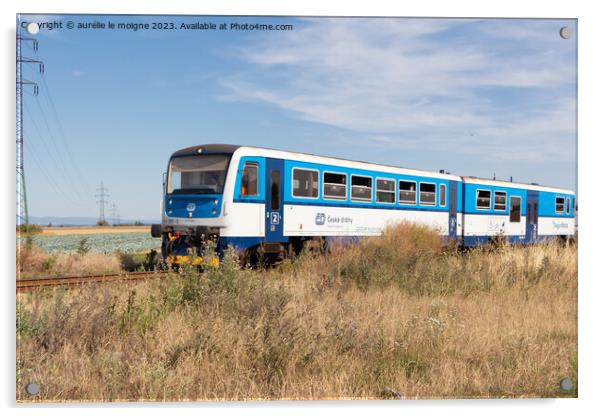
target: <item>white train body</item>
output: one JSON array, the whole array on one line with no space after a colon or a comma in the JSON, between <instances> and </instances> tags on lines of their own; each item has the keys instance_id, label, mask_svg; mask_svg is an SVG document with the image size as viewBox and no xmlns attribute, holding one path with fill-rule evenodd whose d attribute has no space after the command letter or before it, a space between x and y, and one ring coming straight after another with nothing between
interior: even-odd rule
<instances>
[{"instance_id":1,"label":"white train body","mask_svg":"<svg viewBox=\"0 0 602 416\"><path fill-rule=\"evenodd\" d=\"M217 238L219 247L233 246L247 251L261 246L275 252L285 251L308 240L379 235L388 224L404 221L426 224L461 245L470 246L486 243L493 237L503 236L512 243L533 243L551 237L571 238L574 234L574 193L569 190L534 185L450 175L299 153L252 147L225 145L201 145L175 152L170 159L165 187L161 227L154 227L153 235L164 237L164 255L184 255L192 248L199 248L207 235Z\"/></svg>"}]
</instances>

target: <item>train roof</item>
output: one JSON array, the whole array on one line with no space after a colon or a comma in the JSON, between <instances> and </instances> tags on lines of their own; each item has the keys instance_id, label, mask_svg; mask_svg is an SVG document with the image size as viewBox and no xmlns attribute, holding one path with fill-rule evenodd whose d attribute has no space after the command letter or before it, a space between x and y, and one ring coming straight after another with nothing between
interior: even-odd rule
<instances>
[{"instance_id":1,"label":"train roof","mask_svg":"<svg viewBox=\"0 0 602 416\"><path fill-rule=\"evenodd\" d=\"M204 154L232 154L241 147L240 145L224 144L204 144L202 145L192 146L177 151L173 153L171 157L189 156L193 155Z\"/></svg>"},{"instance_id":2,"label":"train roof","mask_svg":"<svg viewBox=\"0 0 602 416\"><path fill-rule=\"evenodd\" d=\"M335 161L342 166L349 166L349 162L359 169L372 170L380 168L387 168L386 171L394 173L404 173L418 176L420 175L437 178L457 180L462 180L467 183L480 184L512 188L529 189L541 191L574 194L571 190L534 184L507 181L484 178L479 178L472 176L462 176L445 173L439 173L430 171L407 168L391 165L386 165L335 157L318 155L302 152L294 152L263 147L247 146L228 144L204 144L181 149L172 154L172 157L176 157L203 154L233 154L238 150L251 150L258 151L262 156L288 158L304 158L305 162L327 164Z\"/></svg>"},{"instance_id":3,"label":"train roof","mask_svg":"<svg viewBox=\"0 0 602 416\"><path fill-rule=\"evenodd\" d=\"M574 195L573 191L566 189L541 185L534 183L526 183L509 181L501 180L497 180L485 178L479 178L472 176L463 176L464 183L479 184L494 186L501 186L511 188L516 188L548 192L552 192L569 194Z\"/></svg>"},{"instance_id":4,"label":"train roof","mask_svg":"<svg viewBox=\"0 0 602 416\"><path fill-rule=\"evenodd\" d=\"M258 151L259 155L270 157L278 157L286 159L298 160L304 162L320 164L329 164L329 165L367 170L372 170L386 172L396 174L404 174L434 178L460 180L459 176L446 173L439 173L430 171L413 169L390 165L377 164L369 162L353 160L335 157L318 155L308 153L285 151L267 148L263 148L250 146L241 146L241 150L251 150Z\"/></svg>"}]
</instances>

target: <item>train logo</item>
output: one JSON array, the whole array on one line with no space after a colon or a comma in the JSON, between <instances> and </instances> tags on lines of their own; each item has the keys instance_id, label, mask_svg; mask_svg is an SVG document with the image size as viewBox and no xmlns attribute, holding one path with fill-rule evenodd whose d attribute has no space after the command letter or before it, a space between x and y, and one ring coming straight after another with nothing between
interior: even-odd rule
<instances>
[{"instance_id":1,"label":"train logo","mask_svg":"<svg viewBox=\"0 0 602 416\"><path fill-rule=\"evenodd\" d=\"M324 213L317 213L315 219L315 224L320 226L325 224L326 220L326 217Z\"/></svg>"},{"instance_id":2,"label":"train logo","mask_svg":"<svg viewBox=\"0 0 602 416\"><path fill-rule=\"evenodd\" d=\"M189 203L188 205L187 203L186 209L188 212L192 212L195 211L196 207L196 204L194 203Z\"/></svg>"}]
</instances>

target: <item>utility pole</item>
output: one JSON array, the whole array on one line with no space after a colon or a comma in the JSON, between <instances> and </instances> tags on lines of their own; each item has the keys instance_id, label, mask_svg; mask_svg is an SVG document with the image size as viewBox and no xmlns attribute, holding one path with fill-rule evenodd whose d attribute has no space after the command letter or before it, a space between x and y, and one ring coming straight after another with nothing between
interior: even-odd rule
<instances>
[{"instance_id":1,"label":"utility pole","mask_svg":"<svg viewBox=\"0 0 602 416\"><path fill-rule=\"evenodd\" d=\"M108 203L108 197L111 196L107 193L108 189L104 187L102 180L101 183L101 187L97 189L98 193L94 196L99 199L96 201L99 205L99 219L98 224L103 226L106 222L105 213L105 207Z\"/></svg>"},{"instance_id":2,"label":"utility pole","mask_svg":"<svg viewBox=\"0 0 602 416\"><path fill-rule=\"evenodd\" d=\"M17 197L17 227L24 225L28 229L29 221L25 180L24 157L23 108L23 85L33 85L34 94L37 95L39 90L37 83L24 79L22 75L22 70L23 64L38 64L40 73L44 74L44 65L42 61L23 57L21 46L23 41L32 41L34 53L38 50L38 41L21 35L21 26L17 27L16 46L16 173L17 185L16 189Z\"/></svg>"},{"instance_id":3,"label":"utility pole","mask_svg":"<svg viewBox=\"0 0 602 416\"><path fill-rule=\"evenodd\" d=\"M111 213L113 225L119 225L120 218L119 217L119 213L117 205L113 203L111 206Z\"/></svg>"}]
</instances>

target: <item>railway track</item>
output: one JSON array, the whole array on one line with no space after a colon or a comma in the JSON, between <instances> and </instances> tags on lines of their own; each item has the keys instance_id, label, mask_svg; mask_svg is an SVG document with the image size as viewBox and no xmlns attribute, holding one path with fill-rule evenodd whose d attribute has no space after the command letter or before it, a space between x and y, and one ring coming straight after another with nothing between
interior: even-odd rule
<instances>
[{"instance_id":1,"label":"railway track","mask_svg":"<svg viewBox=\"0 0 602 416\"><path fill-rule=\"evenodd\" d=\"M83 276L51 277L46 277L22 279L16 280L16 292L24 292L47 288L58 287L56 286L70 287L94 283L121 282L134 282L146 280L154 278L160 278L166 276L167 272L161 272L154 271L150 272L136 272Z\"/></svg>"}]
</instances>

